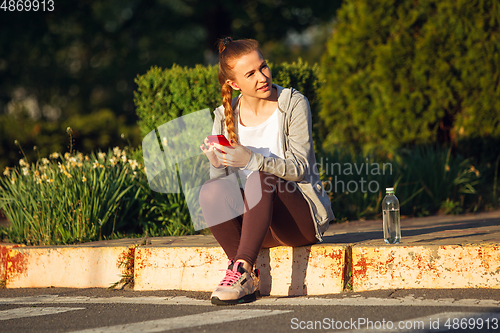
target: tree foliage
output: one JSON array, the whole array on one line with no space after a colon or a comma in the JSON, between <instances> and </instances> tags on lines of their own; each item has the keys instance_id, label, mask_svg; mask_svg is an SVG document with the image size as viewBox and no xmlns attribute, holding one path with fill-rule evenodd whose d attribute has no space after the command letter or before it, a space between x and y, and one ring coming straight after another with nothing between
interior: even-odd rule
<instances>
[{"instance_id":1,"label":"tree foliage","mask_svg":"<svg viewBox=\"0 0 500 333\"><path fill-rule=\"evenodd\" d=\"M15 113L15 108L11 102L25 102L32 99L37 103L31 109L35 119L64 120L75 114L92 112L106 107L118 114L126 114L130 124L136 121L132 100L134 85L133 79L139 73L144 73L152 66L169 67L176 63L183 66L215 62L214 54L216 41L228 35L238 38L255 38L262 43L283 41L290 30L300 32L311 25L332 20L341 0L306 3L298 0L282 1L253 0L249 1L218 0L214 1L188 0L91 0L56 2L54 12L29 11L4 13L0 22L0 110Z\"/></svg>"},{"instance_id":2,"label":"tree foliage","mask_svg":"<svg viewBox=\"0 0 500 333\"><path fill-rule=\"evenodd\" d=\"M397 147L426 143L456 143L459 139L471 137L491 138L500 136L500 31L500 2L492 0L406 0L402 1L388 0L374 2L367 0L347 0L338 12L338 23L327 45L327 51L322 60L321 76L326 82L321 94L323 105L320 116L330 130L324 143L326 149L336 146L346 146L361 150L380 148L386 151L394 151Z\"/></svg>"}]
</instances>

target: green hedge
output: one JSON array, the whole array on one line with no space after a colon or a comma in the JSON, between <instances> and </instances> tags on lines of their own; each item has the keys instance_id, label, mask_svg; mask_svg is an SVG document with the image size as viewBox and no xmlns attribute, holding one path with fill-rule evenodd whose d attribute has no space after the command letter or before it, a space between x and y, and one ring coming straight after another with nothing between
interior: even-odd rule
<instances>
[{"instance_id":1,"label":"green hedge","mask_svg":"<svg viewBox=\"0 0 500 333\"><path fill-rule=\"evenodd\" d=\"M136 91L134 100L137 114L140 118L139 124L143 137L156 127L185 114L208 108L212 111L222 103L220 88L217 77L218 66L204 66L198 65L193 68L182 67L175 65L171 68L165 70L154 66L145 74L137 77L135 81L138 86ZM320 87L318 76L319 69L317 65L312 66L300 60L296 63L289 64L285 63L276 65L270 64L273 75L273 82L284 87L293 87L305 95L310 101L315 131L315 141L319 140L322 131L318 120L319 100L317 93Z\"/></svg>"},{"instance_id":2,"label":"green hedge","mask_svg":"<svg viewBox=\"0 0 500 333\"><path fill-rule=\"evenodd\" d=\"M325 149L341 145L366 151L379 147L386 151L393 151L402 146L431 143L454 143L465 138L491 139L500 137L500 31L500 2L493 0L415 0L396 1L346 0L338 13L338 22L330 39L321 66L321 76L326 81L321 96L323 106L320 114L327 127L331 128L324 142Z\"/></svg>"}]
</instances>

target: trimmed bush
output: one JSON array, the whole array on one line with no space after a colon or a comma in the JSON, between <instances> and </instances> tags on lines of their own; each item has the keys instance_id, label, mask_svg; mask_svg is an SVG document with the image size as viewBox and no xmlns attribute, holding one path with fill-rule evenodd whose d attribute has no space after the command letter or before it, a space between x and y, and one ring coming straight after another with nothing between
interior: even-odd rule
<instances>
[{"instance_id":1,"label":"trimmed bush","mask_svg":"<svg viewBox=\"0 0 500 333\"><path fill-rule=\"evenodd\" d=\"M321 76L326 82L321 94L323 106L320 115L330 130L324 142L325 150L339 145L366 151L380 147L387 152L403 146L426 143L454 143L461 139L471 137L487 138L500 137L500 89L499 85L500 69L500 2L492 0L415 0L395 1L346 0L338 13L338 23L327 45L327 51L322 60Z\"/></svg>"},{"instance_id":2,"label":"trimmed bush","mask_svg":"<svg viewBox=\"0 0 500 333\"><path fill-rule=\"evenodd\" d=\"M220 95L220 88L217 78L217 66L211 66L206 67L199 65L193 68L181 67L175 64L172 68L164 70L158 67L153 67L145 74L137 77L135 81L138 86L134 94L134 99L137 114L140 119L138 123L143 137L155 128L169 121L189 113L198 111L207 108L214 109L219 105Z\"/></svg>"}]
</instances>

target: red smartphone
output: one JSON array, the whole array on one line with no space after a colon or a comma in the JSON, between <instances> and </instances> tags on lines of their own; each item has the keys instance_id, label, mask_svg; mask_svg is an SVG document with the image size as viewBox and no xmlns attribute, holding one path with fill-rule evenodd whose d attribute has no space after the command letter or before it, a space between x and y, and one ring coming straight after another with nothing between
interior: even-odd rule
<instances>
[{"instance_id":1,"label":"red smartphone","mask_svg":"<svg viewBox=\"0 0 500 333\"><path fill-rule=\"evenodd\" d=\"M233 149L233 148L230 143L224 135L211 135L206 138L212 143L218 143L223 146Z\"/></svg>"}]
</instances>

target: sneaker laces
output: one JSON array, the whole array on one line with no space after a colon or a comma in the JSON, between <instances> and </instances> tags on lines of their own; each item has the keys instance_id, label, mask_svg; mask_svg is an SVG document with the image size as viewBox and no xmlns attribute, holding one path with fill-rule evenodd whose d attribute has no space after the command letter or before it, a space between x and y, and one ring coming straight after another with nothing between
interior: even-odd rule
<instances>
[{"instance_id":1,"label":"sneaker laces","mask_svg":"<svg viewBox=\"0 0 500 333\"><path fill-rule=\"evenodd\" d=\"M226 273L225 277L223 279L220 283L219 285L222 286L231 286L240 278L242 274L238 271L239 263L234 265L227 268L229 269L225 269ZM223 271L225 270L220 270Z\"/></svg>"}]
</instances>

